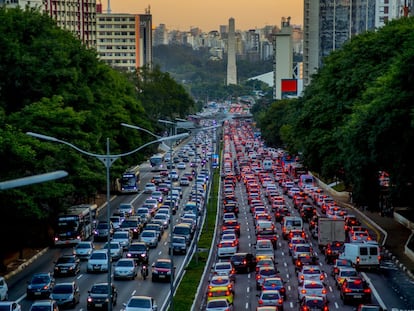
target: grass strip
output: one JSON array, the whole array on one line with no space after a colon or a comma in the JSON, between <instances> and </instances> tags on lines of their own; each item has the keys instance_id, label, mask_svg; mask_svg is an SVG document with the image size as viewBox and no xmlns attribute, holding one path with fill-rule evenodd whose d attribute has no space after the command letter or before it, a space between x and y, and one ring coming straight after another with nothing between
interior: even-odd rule
<instances>
[{"instance_id":1,"label":"grass strip","mask_svg":"<svg viewBox=\"0 0 414 311\"><path fill-rule=\"evenodd\" d=\"M219 184L220 178L219 169L216 170L213 175L212 187L206 208L207 209L207 213L205 222L201 232L198 244L199 249L207 249L208 251L198 253L198 257L197 259L195 253L186 268L186 271L182 279L174 297L174 310L186 311L191 309L195 295L206 265L211 245L214 235L217 207L217 203L219 191Z\"/></svg>"}]
</instances>

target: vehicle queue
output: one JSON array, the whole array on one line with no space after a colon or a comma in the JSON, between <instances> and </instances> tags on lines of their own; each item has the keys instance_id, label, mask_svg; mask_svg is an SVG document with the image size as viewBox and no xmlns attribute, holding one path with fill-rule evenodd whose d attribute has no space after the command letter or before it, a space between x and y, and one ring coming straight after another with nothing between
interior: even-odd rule
<instances>
[{"instance_id":1,"label":"vehicle queue","mask_svg":"<svg viewBox=\"0 0 414 311\"><path fill-rule=\"evenodd\" d=\"M313 310L349 310L353 308L361 309L368 304L375 310L380 310L380 306L375 301L369 284L361 270L364 267L343 256L345 245L351 244L365 246L369 243L376 247L374 242L375 238L355 217L342 208L311 179L293 175L291 167L298 164L288 158L282 149L266 148L259 138L254 137L254 130L250 122L239 120L226 121L224 129L220 222L221 228L215 255L215 262L211 271L205 299L206 310ZM319 250L318 245L318 218L343 218L343 240L333 241ZM380 252L376 256L380 261Z\"/></svg>"},{"instance_id":2,"label":"vehicle queue","mask_svg":"<svg viewBox=\"0 0 414 311\"><path fill-rule=\"evenodd\" d=\"M154 187L143 187L142 192L137 195L122 195L115 199L118 204L112 212L109 223L102 217L96 221L92 238L75 244L71 247L53 248L49 254L54 257L51 270L37 272L33 266L34 273L27 282L25 295L19 299L5 303L17 310L39 310L39 301L54 299L53 306L58 309L108 310L108 301L112 301L112 310L133 310L140 306L147 310L161 309L165 304L170 282L177 276L178 270L182 270L196 230L196 225L201 223L200 219L201 213L197 213L194 207L202 211L207 193L207 184L209 179L208 154L212 153L212 139L205 132L201 132L190 140L178 147L169 163L171 167L155 173L141 171L141 181L148 180ZM143 290L141 282L148 278L151 282L166 283L155 290ZM107 282L108 262L111 262L113 282L111 292ZM171 239L167 232L172 221L173 233ZM172 265L171 254L177 257ZM176 163L180 163L179 168L175 169ZM84 283L89 284L85 289ZM174 176L173 171L179 176Z\"/></svg>"}]
</instances>

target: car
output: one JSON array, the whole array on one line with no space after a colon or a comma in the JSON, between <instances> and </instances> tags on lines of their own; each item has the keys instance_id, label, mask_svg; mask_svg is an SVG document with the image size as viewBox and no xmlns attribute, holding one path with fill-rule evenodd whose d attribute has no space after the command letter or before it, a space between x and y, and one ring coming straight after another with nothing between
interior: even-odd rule
<instances>
[{"instance_id":1,"label":"car","mask_svg":"<svg viewBox=\"0 0 414 311\"><path fill-rule=\"evenodd\" d=\"M233 281L235 281L235 271L231 263L232 262L226 261L218 261L220 262L216 262L213 267L213 275L223 276L227 276Z\"/></svg>"},{"instance_id":2,"label":"car","mask_svg":"<svg viewBox=\"0 0 414 311\"><path fill-rule=\"evenodd\" d=\"M275 267L275 263L273 258L269 257L262 257L257 260L256 258L257 264L256 262L256 267L255 271L258 272L260 267Z\"/></svg>"},{"instance_id":3,"label":"car","mask_svg":"<svg viewBox=\"0 0 414 311\"><path fill-rule=\"evenodd\" d=\"M144 193L149 194L150 194L155 191L157 190L157 186L153 183L149 182L151 183L146 183L145 187L144 188Z\"/></svg>"},{"instance_id":4,"label":"car","mask_svg":"<svg viewBox=\"0 0 414 311\"><path fill-rule=\"evenodd\" d=\"M159 233L155 230L144 229L141 233L139 241L144 242L151 248L156 248L158 244L159 240Z\"/></svg>"},{"instance_id":5,"label":"car","mask_svg":"<svg viewBox=\"0 0 414 311\"><path fill-rule=\"evenodd\" d=\"M108 270L108 261L110 261L110 259L108 255L108 251L105 249L102 249L98 250L94 250L87 262L87 271L88 273L97 272L107 272Z\"/></svg>"},{"instance_id":6,"label":"car","mask_svg":"<svg viewBox=\"0 0 414 311\"><path fill-rule=\"evenodd\" d=\"M0 310L3 311L22 311L21 306L18 302L14 301L0 301Z\"/></svg>"},{"instance_id":7,"label":"car","mask_svg":"<svg viewBox=\"0 0 414 311\"><path fill-rule=\"evenodd\" d=\"M47 299L43 300L34 301L30 307L29 311L59 311L59 307L56 301L55 300ZM0 308L0 310L3 310L1 307Z\"/></svg>"},{"instance_id":8,"label":"car","mask_svg":"<svg viewBox=\"0 0 414 311\"><path fill-rule=\"evenodd\" d=\"M274 259L274 252L275 252L272 241L268 239L264 239L260 240L257 240L255 248L256 256L256 258L265 257L269 257Z\"/></svg>"},{"instance_id":9,"label":"car","mask_svg":"<svg viewBox=\"0 0 414 311\"><path fill-rule=\"evenodd\" d=\"M51 274L52 273L37 273L32 276L32 277L30 281L28 281L28 283L26 291L27 297L28 299L43 298L49 298L50 295L52 291L55 281Z\"/></svg>"},{"instance_id":10,"label":"car","mask_svg":"<svg viewBox=\"0 0 414 311\"><path fill-rule=\"evenodd\" d=\"M74 280L69 282L56 283L50 295L50 298L56 301L59 307L75 307L80 301L80 291L78 285Z\"/></svg>"},{"instance_id":11,"label":"car","mask_svg":"<svg viewBox=\"0 0 414 311\"><path fill-rule=\"evenodd\" d=\"M172 250L173 254L185 254L187 253L187 249L188 247L186 239L184 236L174 235L173 234L172 241Z\"/></svg>"},{"instance_id":12,"label":"car","mask_svg":"<svg viewBox=\"0 0 414 311\"><path fill-rule=\"evenodd\" d=\"M174 182L174 181L178 181L179 179L179 175L177 171L175 170L171 170L169 174L169 179Z\"/></svg>"},{"instance_id":13,"label":"car","mask_svg":"<svg viewBox=\"0 0 414 311\"><path fill-rule=\"evenodd\" d=\"M73 254L81 260L88 260L94 249L95 248L93 242L87 241L84 241L80 242L74 247Z\"/></svg>"},{"instance_id":14,"label":"car","mask_svg":"<svg viewBox=\"0 0 414 311\"><path fill-rule=\"evenodd\" d=\"M62 255L53 263L55 263L54 270L54 277L64 276L68 276L70 275L74 276L78 274L80 271L80 259L78 258L74 255Z\"/></svg>"},{"instance_id":15,"label":"car","mask_svg":"<svg viewBox=\"0 0 414 311\"><path fill-rule=\"evenodd\" d=\"M6 281L4 277L0 276L0 301L8 300L8 286Z\"/></svg>"},{"instance_id":16,"label":"car","mask_svg":"<svg viewBox=\"0 0 414 311\"><path fill-rule=\"evenodd\" d=\"M108 223L107 221L99 221L94 231L94 241L105 241L108 239L108 235L110 237L112 237L114 230L113 226L111 222Z\"/></svg>"},{"instance_id":17,"label":"car","mask_svg":"<svg viewBox=\"0 0 414 311\"><path fill-rule=\"evenodd\" d=\"M300 286L298 286L298 297L299 301L303 299L305 296L314 295L324 297L322 298L327 299L327 290L325 286L322 281L306 280L302 282Z\"/></svg>"},{"instance_id":18,"label":"car","mask_svg":"<svg viewBox=\"0 0 414 311\"><path fill-rule=\"evenodd\" d=\"M371 290L368 284L363 278L359 277L349 277L344 280L340 288L340 296L343 301L345 305L352 303L356 303L360 302L365 303L371 303Z\"/></svg>"},{"instance_id":19,"label":"car","mask_svg":"<svg viewBox=\"0 0 414 311\"><path fill-rule=\"evenodd\" d=\"M152 280L153 282L160 281L169 282L174 274L175 272L175 267L172 266L172 262L171 259L163 258L159 258L152 264L151 268L152 276Z\"/></svg>"},{"instance_id":20,"label":"car","mask_svg":"<svg viewBox=\"0 0 414 311\"><path fill-rule=\"evenodd\" d=\"M229 303L227 299L226 299L216 298L218 299L214 299L207 302L206 309L204 310L209 311L232 311L233 309L233 305Z\"/></svg>"},{"instance_id":21,"label":"car","mask_svg":"<svg viewBox=\"0 0 414 311\"><path fill-rule=\"evenodd\" d=\"M169 214L163 213L159 213L159 210L156 215L153 218L153 220L160 220L162 223L162 227L165 229L167 229L169 225L170 219Z\"/></svg>"},{"instance_id":22,"label":"car","mask_svg":"<svg viewBox=\"0 0 414 311\"><path fill-rule=\"evenodd\" d=\"M113 236L111 242L119 243L124 251L128 250L129 247L131 242L132 242L132 232L128 231L116 231Z\"/></svg>"},{"instance_id":23,"label":"car","mask_svg":"<svg viewBox=\"0 0 414 311\"><path fill-rule=\"evenodd\" d=\"M135 260L131 258L121 258L116 264L114 268L114 278L115 280L122 279L127 279L134 280L138 273L138 266Z\"/></svg>"},{"instance_id":24,"label":"car","mask_svg":"<svg viewBox=\"0 0 414 311\"><path fill-rule=\"evenodd\" d=\"M121 203L118 208L119 211L124 213L126 217L133 216L135 211L135 210L132 204L130 203Z\"/></svg>"},{"instance_id":25,"label":"car","mask_svg":"<svg viewBox=\"0 0 414 311\"><path fill-rule=\"evenodd\" d=\"M230 278L229 276L221 276L213 275L210 280L208 286L209 289L219 286L225 286L230 290L234 292L234 283Z\"/></svg>"},{"instance_id":26,"label":"car","mask_svg":"<svg viewBox=\"0 0 414 311\"><path fill-rule=\"evenodd\" d=\"M347 259L335 259L334 264L332 268L331 275L335 277L336 277L336 275L339 271L340 267L353 267L353 264L351 260Z\"/></svg>"},{"instance_id":27,"label":"car","mask_svg":"<svg viewBox=\"0 0 414 311\"><path fill-rule=\"evenodd\" d=\"M153 191L151 195L151 198L155 199L160 203L162 203L164 198L163 192L162 192L158 190L154 191Z\"/></svg>"},{"instance_id":28,"label":"car","mask_svg":"<svg viewBox=\"0 0 414 311\"><path fill-rule=\"evenodd\" d=\"M256 272L256 288L257 290L261 290L262 286L263 283L266 278L273 277L277 277L279 272L276 268L275 266L261 266Z\"/></svg>"},{"instance_id":29,"label":"car","mask_svg":"<svg viewBox=\"0 0 414 311\"><path fill-rule=\"evenodd\" d=\"M373 240L369 233L366 231L353 231L352 234L349 235L349 242L352 243L356 243L372 241Z\"/></svg>"},{"instance_id":30,"label":"car","mask_svg":"<svg viewBox=\"0 0 414 311\"><path fill-rule=\"evenodd\" d=\"M185 186L183 187L190 186L190 181L187 177L183 176L180 179L180 186Z\"/></svg>"},{"instance_id":31,"label":"car","mask_svg":"<svg viewBox=\"0 0 414 311\"><path fill-rule=\"evenodd\" d=\"M311 310L318 311L318 310L323 311L329 311L329 309L328 302L323 297L314 295L307 295L302 298L299 303L299 310L302 311L307 311Z\"/></svg>"},{"instance_id":32,"label":"car","mask_svg":"<svg viewBox=\"0 0 414 311\"><path fill-rule=\"evenodd\" d=\"M314 255L310 255L306 253L301 253L303 254L298 254L298 256L295 262L295 271L301 271L304 265L318 265L318 257Z\"/></svg>"},{"instance_id":33,"label":"car","mask_svg":"<svg viewBox=\"0 0 414 311\"><path fill-rule=\"evenodd\" d=\"M110 220L112 223L115 231L120 229L120 226L122 222L124 219L123 217L119 216L114 216L114 215L110 217Z\"/></svg>"},{"instance_id":34,"label":"car","mask_svg":"<svg viewBox=\"0 0 414 311\"><path fill-rule=\"evenodd\" d=\"M139 218L144 225L148 223L151 219L151 211L149 207L146 207L142 206L138 208L136 213Z\"/></svg>"},{"instance_id":35,"label":"car","mask_svg":"<svg viewBox=\"0 0 414 311\"><path fill-rule=\"evenodd\" d=\"M87 310L108 310L109 308L108 303L110 298L108 294L109 288L108 283L95 283L88 292L87 301ZM115 306L117 303L117 296L118 294L117 289L114 284L111 284L112 305Z\"/></svg>"},{"instance_id":36,"label":"car","mask_svg":"<svg viewBox=\"0 0 414 311\"><path fill-rule=\"evenodd\" d=\"M359 276L359 272L353 267L340 267L337 274L335 276L335 282L337 286L337 287L339 290L341 286L345 279L351 277L357 277Z\"/></svg>"},{"instance_id":37,"label":"car","mask_svg":"<svg viewBox=\"0 0 414 311\"><path fill-rule=\"evenodd\" d=\"M182 170L186 169L186 163L184 162L178 162L176 167L178 168L176 169Z\"/></svg>"},{"instance_id":38,"label":"car","mask_svg":"<svg viewBox=\"0 0 414 311\"><path fill-rule=\"evenodd\" d=\"M261 290L278 290L281 295L285 301L287 297L286 290L286 289L284 285L285 283L282 279L281 277L268 277L264 279Z\"/></svg>"},{"instance_id":39,"label":"car","mask_svg":"<svg viewBox=\"0 0 414 311\"><path fill-rule=\"evenodd\" d=\"M256 259L254 255L250 253L244 252L238 252L231 256L230 260L234 268L237 273L241 273L245 272L246 273L250 273L250 271L254 271L256 266Z\"/></svg>"},{"instance_id":40,"label":"car","mask_svg":"<svg viewBox=\"0 0 414 311\"><path fill-rule=\"evenodd\" d=\"M356 311L384 311L384 310L380 305L376 304L361 304L357 307Z\"/></svg>"},{"instance_id":41,"label":"car","mask_svg":"<svg viewBox=\"0 0 414 311\"><path fill-rule=\"evenodd\" d=\"M135 296L131 296L126 304L124 304L124 311L155 311L158 309L157 304L154 298L149 296L139 296L133 295Z\"/></svg>"},{"instance_id":42,"label":"car","mask_svg":"<svg viewBox=\"0 0 414 311\"><path fill-rule=\"evenodd\" d=\"M227 300L229 304L233 304L234 298L234 292L231 290L226 286L215 286L207 289L207 301L209 301L219 299L225 299Z\"/></svg>"},{"instance_id":43,"label":"car","mask_svg":"<svg viewBox=\"0 0 414 311\"><path fill-rule=\"evenodd\" d=\"M152 219L150 223L147 224L143 232L144 233L144 231L156 231L157 235L157 241L159 242L161 239L164 229L163 225L159 223L157 223L158 221ZM144 237L149 241L151 239L149 234L144 234ZM151 244L153 242L150 242L150 247L156 247L157 245L158 244ZM139 239L142 241L143 241L141 238ZM142 232L141 235L142 237Z\"/></svg>"},{"instance_id":44,"label":"car","mask_svg":"<svg viewBox=\"0 0 414 311\"><path fill-rule=\"evenodd\" d=\"M344 242L340 241L334 241L332 242L327 244L324 250L325 258L326 263L331 264L335 261L334 260L338 258L340 253L342 252L344 246Z\"/></svg>"},{"instance_id":45,"label":"car","mask_svg":"<svg viewBox=\"0 0 414 311\"><path fill-rule=\"evenodd\" d=\"M236 220L224 220L222 226L222 230L229 229L227 228L231 228L235 229L235 231L238 237L240 237L240 225L238 221Z\"/></svg>"},{"instance_id":46,"label":"car","mask_svg":"<svg viewBox=\"0 0 414 311\"><path fill-rule=\"evenodd\" d=\"M126 254L126 258L131 258L138 262L139 263L148 264L149 260L149 248L145 242L133 242L130 246L129 250Z\"/></svg>"},{"instance_id":47,"label":"car","mask_svg":"<svg viewBox=\"0 0 414 311\"><path fill-rule=\"evenodd\" d=\"M319 265L304 265L298 274L298 280L299 284L306 280L319 280L323 281L325 279L325 275L323 271L321 269Z\"/></svg>"},{"instance_id":48,"label":"car","mask_svg":"<svg viewBox=\"0 0 414 311\"><path fill-rule=\"evenodd\" d=\"M220 258L230 257L236 253L238 249L237 244L233 241L222 240L218 243L217 248L218 246L217 252L217 256Z\"/></svg>"},{"instance_id":49,"label":"car","mask_svg":"<svg viewBox=\"0 0 414 311\"><path fill-rule=\"evenodd\" d=\"M256 306L256 311L278 311L278 308L275 306L258 306L257 308Z\"/></svg>"},{"instance_id":50,"label":"car","mask_svg":"<svg viewBox=\"0 0 414 311\"><path fill-rule=\"evenodd\" d=\"M103 245L102 249L108 249L109 246L109 250L111 257L112 261L116 261L123 257L123 248L119 242L115 241L110 241L112 242L107 242Z\"/></svg>"},{"instance_id":51,"label":"car","mask_svg":"<svg viewBox=\"0 0 414 311\"><path fill-rule=\"evenodd\" d=\"M284 300L282 296L278 290L270 289L272 290L262 290L258 296L259 297L258 301L258 305L261 306L277 306L277 310L281 310L283 311L283 306Z\"/></svg>"},{"instance_id":52,"label":"car","mask_svg":"<svg viewBox=\"0 0 414 311\"><path fill-rule=\"evenodd\" d=\"M290 255L292 255L292 252L295 246L295 245L300 244L305 244L309 242L304 238L302 237L295 237L291 239L288 244L289 254Z\"/></svg>"}]
</instances>

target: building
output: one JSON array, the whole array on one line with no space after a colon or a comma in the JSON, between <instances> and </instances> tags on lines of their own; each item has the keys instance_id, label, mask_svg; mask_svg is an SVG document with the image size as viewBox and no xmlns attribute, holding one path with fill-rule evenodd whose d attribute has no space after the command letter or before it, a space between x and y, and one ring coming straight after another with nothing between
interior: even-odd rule
<instances>
[{"instance_id":1,"label":"building","mask_svg":"<svg viewBox=\"0 0 414 311\"><path fill-rule=\"evenodd\" d=\"M100 59L112 67L132 71L140 67L147 66L152 67L152 16L149 14L137 14L115 13L108 14L104 13L97 13L97 41L96 48Z\"/></svg>"},{"instance_id":2,"label":"building","mask_svg":"<svg viewBox=\"0 0 414 311\"><path fill-rule=\"evenodd\" d=\"M414 0L308 0L304 0L303 60L303 66L304 84L305 88L310 82L312 77L323 64L323 59L333 51L342 47L343 44L354 36L383 26L389 20L409 15Z\"/></svg>"},{"instance_id":3,"label":"building","mask_svg":"<svg viewBox=\"0 0 414 311\"><path fill-rule=\"evenodd\" d=\"M167 45L168 43L168 31L165 24L161 24L157 27L156 27L153 33L153 42L154 46L163 45Z\"/></svg>"}]
</instances>

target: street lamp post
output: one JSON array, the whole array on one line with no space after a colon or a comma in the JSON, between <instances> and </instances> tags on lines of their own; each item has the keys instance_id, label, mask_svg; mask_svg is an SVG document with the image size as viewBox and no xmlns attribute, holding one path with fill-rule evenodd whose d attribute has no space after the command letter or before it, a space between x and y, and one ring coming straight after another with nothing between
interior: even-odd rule
<instances>
[{"instance_id":1,"label":"street lamp post","mask_svg":"<svg viewBox=\"0 0 414 311\"><path fill-rule=\"evenodd\" d=\"M65 171L61 170L57 171L51 172L48 173L30 176L11 180L0 182L0 190L5 190L34 184L39 183L41 183L62 178L67 176L69 174Z\"/></svg>"},{"instance_id":2,"label":"street lamp post","mask_svg":"<svg viewBox=\"0 0 414 311\"><path fill-rule=\"evenodd\" d=\"M125 153L112 155L110 153L109 142L109 138L107 138L106 145L106 154L102 155L89 152L82 149L68 142L53 137L31 132L27 132L26 134L37 138L54 142L57 142L68 146L83 154L96 158L101 161L104 165L106 169L106 175L107 207L107 219L108 225L110 222L110 215L111 217L110 208L110 168L113 163L120 157L127 156L139 151L144 148L152 144L157 143L161 143L168 140L180 139L181 138L188 135L183 135L183 134L167 137L159 138L153 141L148 142L141 146L131 151ZM112 278L110 248L110 230L108 230L107 242L108 248L108 274L107 272L108 292L109 299L108 306L108 311L112 311Z\"/></svg>"}]
</instances>

